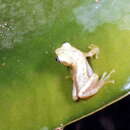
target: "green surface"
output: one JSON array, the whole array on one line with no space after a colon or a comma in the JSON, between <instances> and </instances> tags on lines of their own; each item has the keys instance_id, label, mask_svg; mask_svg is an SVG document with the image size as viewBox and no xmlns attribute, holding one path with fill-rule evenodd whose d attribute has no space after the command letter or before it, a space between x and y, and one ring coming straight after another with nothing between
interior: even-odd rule
<instances>
[{"instance_id":1,"label":"green surface","mask_svg":"<svg viewBox=\"0 0 130 130\"><path fill-rule=\"evenodd\" d=\"M119 0L103 0L99 3L96 4L94 0L80 0L64 0L66 1L58 0L26 0L22 0L18 1L14 0L0 0L0 76L0 130L49 130L58 126L63 123L63 125L73 120L96 110L129 92L130 88L130 13L130 4L129 0L117 1ZM55 60L54 50L59 47L65 41L69 42L74 46L84 51L88 51L88 46L93 43L100 48L99 60L93 59L91 60L91 64L95 71L100 75L105 71L110 72L113 68L117 71L110 77L116 81L115 85L110 84L104 86L99 93L87 100L78 102L74 102L71 95L72 87L72 80L65 78L70 75L65 66L58 64Z\"/></svg>"}]
</instances>

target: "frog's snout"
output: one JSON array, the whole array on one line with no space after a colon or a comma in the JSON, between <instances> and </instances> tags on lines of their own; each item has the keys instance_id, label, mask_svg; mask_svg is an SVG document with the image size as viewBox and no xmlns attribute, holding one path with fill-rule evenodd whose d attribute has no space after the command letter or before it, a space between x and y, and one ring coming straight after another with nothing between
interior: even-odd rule
<instances>
[{"instance_id":1,"label":"frog's snout","mask_svg":"<svg viewBox=\"0 0 130 130\"><path fill-rule=\"evenodd\" d=\"M58 57L57 55L56 60L57 62L61 62L60 61Z\"/></svg>"}]
</instances>

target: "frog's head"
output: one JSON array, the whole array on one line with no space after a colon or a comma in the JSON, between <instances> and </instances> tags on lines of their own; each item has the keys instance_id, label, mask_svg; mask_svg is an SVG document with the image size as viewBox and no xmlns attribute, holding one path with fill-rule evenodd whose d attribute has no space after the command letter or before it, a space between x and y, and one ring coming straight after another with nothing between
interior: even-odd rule
<instances>
[{"instance_id":1,"label":"frog's head","mask_svg":"<svg viewBox=\"0 0 130 130\"><path fill-rule=\"evenodd\" d=\"M63 44L60 48L56 49L55 54L56 52L57 57L56 60L61 63L67 66L72 66L70 65L74 64L75 60L75 53L76 53L74 48L68 43L66 42L67 43L63 43Z\"/></svg>"}]
</instances>

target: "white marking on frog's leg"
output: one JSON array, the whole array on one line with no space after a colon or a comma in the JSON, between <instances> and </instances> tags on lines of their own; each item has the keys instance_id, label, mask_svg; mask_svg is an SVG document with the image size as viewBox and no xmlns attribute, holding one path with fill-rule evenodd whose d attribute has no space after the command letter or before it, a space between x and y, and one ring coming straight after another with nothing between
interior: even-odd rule
<instances>
[{"instance_id":1,"label":"white marking on frog's leg","mask_svg":"<svg viewBox=\"0 0 130 130\"><path fill-rule=\"evenodd\" d=\"M88 47L91 49L88 53L84 53L85 57L93 57L95 54L95 58L98 59L99 52L100 52L99 48L95 45L92 44Z\"/></svg>"},{"instance_id":2,"label":"white marking on frog's leg","mask_svg":"<svg viewBox=\"0 0 130 130\"><path fill-rule=\"evenodd\" d=\"M88 97L92 95L93 92L94 93L95 89L93 87L97 84L99 78L97 74L94 73L89 79L85 86L80 89L78 95L79 98L86 98L88 95ZM93 88L94 89L94 91L92 92Z\"/></svg>"}]
</instances>

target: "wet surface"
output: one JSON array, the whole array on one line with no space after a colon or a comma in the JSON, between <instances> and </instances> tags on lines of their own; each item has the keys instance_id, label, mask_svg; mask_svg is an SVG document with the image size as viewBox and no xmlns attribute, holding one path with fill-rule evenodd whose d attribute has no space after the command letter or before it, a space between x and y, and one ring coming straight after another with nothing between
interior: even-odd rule
<instances>
[{"instance_id":1,"label":"wet surface","mask_svg":"<svg viewBox=\"0 0 130 130\"><path fill-rule=\"evenodd\" d=\"M94 12L92 20L88 12L91 12L95 11L95 6L98 4L91 0L81 1L77 0L73 1L68 0L64 1L60 0L46 0L42 1L38 0L34 1L30 0L23 0L19 1L13 0L12 1L6 0L0 0L0 14L1 18L0 23L0 116L0 129L5 130L14 130L18 129L23 130L39 130L42 128L53 128L63 123L64 124L89 113L101 107L119 97L129 92L130 60L130 32L127 26L129 26L129 16L121 15L120 19L125 21L125 29L120 29L118 21L117 14L122 12L127 14L129 9L128 0L117 2L117 0L113 0L116 11L114 12L112 22L100 22L104 24L94 24L92 23L97 23ZM113 69L117 71L110 77L117 82L113 85L106 85L99 93L87 100L78 102L73 102L71 95L72 89L72 82L71 78L65 78L70 76L70 71L67 71L65 67L59 64L55 60L56 56L53 51L60 46L64 42L69 42L74 46L85 52L90 44L96 44L100 49L99 59L89 60L95 72L99 75L106 71L109 72ZM111 9L111 4L109 0L104 0L98 5L101 5L100 10L96 14L102 14L105 20L111 20L101 12L108 6L108 9ZM96 25L91 32L86 27L86 18L88 18L93 25ZM77 10L79 16L85 17L85 24L81 24L74 10ZM82 13L78 10L81 5L84 12ZM89 23L87 23L87 27L91 27ZM107 12L109 17L111 12ZM116 7L117 4L120 10ZM103 18L99 19L98 20L103 20Z\"/></svg>"}]
</instances>

